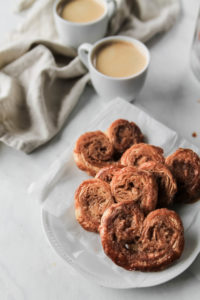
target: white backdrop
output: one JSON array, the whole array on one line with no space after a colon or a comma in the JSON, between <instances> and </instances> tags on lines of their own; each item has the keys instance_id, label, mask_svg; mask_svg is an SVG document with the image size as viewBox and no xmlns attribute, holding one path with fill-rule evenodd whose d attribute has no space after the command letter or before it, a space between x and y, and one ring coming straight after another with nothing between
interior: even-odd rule
<instances>
[{"instance_id":1,"label":"white backdrop","mask_svg":"<svg viewBox=\"0 0 200 300\"><path fill-rule=\"evenodd\" d=\"M102 106L101 100L93 91L92 87L88 87L61 133L48 144L29 156L0 144L0 187L1 191L0 200L0 299L31 300L64 300L69 299L76 300L93 299L126 300L134 298L138 300L147 298L156 300L161 298L164 300L180 298L184 300L189 299L199 299L200 269L200 256L188 270L177 278L161 286L146 289L134 290L115 290L103 288L94 284L79 276L53 252L43 234L40 219L40 209L37 199L30 200L27 195L26 190L30 182L34 181L47 169L49 165L69 144L74 135L79 135L81 124L87 126L88 116L92 116L98 113ZM157 119L178 132L191 142L200 147L200 125L199 121L200 111L200 85L192 75L189 65L189 55L194 28L194 24L199 0L182 0L183 7L182 15L175 26L170 31L148 43L151 53L152 61L145 85L135 104L142 107ZM20 18L13 15L11 10L15 0L0 0L0 41L4 40L3 35L9 30L16 27L17 22ZM197 131L197 138L192 137L192 131Z\"/></svg>"}]
</instances>

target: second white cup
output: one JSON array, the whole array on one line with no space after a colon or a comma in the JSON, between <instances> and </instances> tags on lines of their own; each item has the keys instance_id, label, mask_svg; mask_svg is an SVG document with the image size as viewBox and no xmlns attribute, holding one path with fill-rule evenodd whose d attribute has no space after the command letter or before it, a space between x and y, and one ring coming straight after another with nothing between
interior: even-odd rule
<instances>
[{"instance_id":1,"label":"second white cup","mask_svg":"<svg viewBox=\"0 0 200 300\"><path fill-rule=\"evenodd\" d=\"M87 67L89 71L91 76L91 80L94 87L98 94L106 101L112 99L116 97L121 97L128 101L134 100L142 88L144 84L146 76L150 61L150 55L149 51L145 45L136 39L124 36L113 36L111 37L105 38L99 41L93 45L85 43L81 45L78 49L78 53L79 57L83 64ZM138 72L128 77L113 77L105 75L97 70L94 65L92 60L94 54L96 50L108 43L116 41L123 41L131 43L138 48L139 51L145 56L146 60L145 66ZM124 57L126 54L124 52Z\"/></svg>"}]
</instances>

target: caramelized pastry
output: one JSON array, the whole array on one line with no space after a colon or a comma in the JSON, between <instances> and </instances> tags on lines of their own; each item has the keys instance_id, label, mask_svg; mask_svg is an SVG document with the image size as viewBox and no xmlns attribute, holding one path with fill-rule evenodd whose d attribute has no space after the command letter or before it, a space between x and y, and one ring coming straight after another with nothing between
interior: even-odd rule
<instances>
[{"instance_id":1,"label":"caramelized pastry","mask_svg":"<svg viewBox=\"0 0 200 300\"><path fill-rule=\"evenodd\" d=\"M100 235L104 251L109 258L113 260L114 263L128 270L153 271L158 271L167 268L170 264L181 256L184 246L184 231L182 223L178 215L174 211L163 208L164 209L158 209L152 212L145 218L138 206L133 202L126 201L120 203L114 204L107 209L104 213L101 222L100 231Z\"/></svg>"},{"instance_id":2,"label":"caramelized pastry","mask_svg":"<svg viewBox=\"0 0 200 300\"><path fill-rule=\"evenodd\" d=\"M111 182L111 191L114 198L116 202L127 201L125 200L132 201L138 204L145 214L155 209L157 204L157 199L158 189L156 181L154 177L151 173L142 170L138 170L136 167L128 166L115 173Z\"/></svg>"},{"instance_id":3,"label":"caramelized pastry","mask_svg":"<svg viewBox=\"0 0 200 300\"><path fill-rule=\"evenodd\" d=\"M105 167L101 169L100 170L96 175L95 177L100 179L108 183L110 183L115 173L124 167L125 166L120 165L112 166Z\"/></svg>"},{"instance_id":4,"label":"caramelized pastry","mask_svg":"<svg viewBox=\"0 0 200 300\"><path fill-rule=\"evenodd\" d=\"M163 149L160 148L155 146L143 143L139 143L141 144L136 144L132 146L128 149L126 151L122 156L121 159L121 164L124 165L140 166L142 164L148 161L156 161L164 164L165 160L163 154Z\"/></svg>"},{"instance_id":5,"label":"caramelized pastry","mask_svg":"<svg viewBox=\"0 0 200 300\"><path fill-rule=\"evenodd\" d=\"M88 132L80 136L76 143L74 150L74 158L77 165L81 170L86 171L89 175L94 176L95 176L98 171L103 167L109 165L113 163L112 159L113 157L113 147L107 136L102 132L100 131L96 131L92 132Z\"/></svg>"},{"instance_id":6,"label":"caramelized pastry","mask_svg":"<svg viewBox=\"0 0 200 300\"><path fill-rule=\"evenodd\" d=\"M166 164L176 179L178 188L178 192L175 200L181 202L186 202L184 201L190 202L194 200L200 196L200 159L198 155L190 149L186 149L180 148L171 155L166 158Z\"/></svg>"},{"instance_id":7,"label":"caramelized pastry","mask_svg":"<svg viewBox=\"0 0 200 300\"><path fill-rule=\"evenodd\" d=\"M97 179L90 179L83 181L76 191L75 196L75 211L76 219L85 230L93 232L98 232L101 219L103 213L110 205L114 203L109 184L101 180Z\"/></svg>"},{"instance_id":8,"label":"caramelized pastry","mask_svg":"<svg viewBox=\"0 0 200 300\"><path fill-rule=\"evenodd\" d=\"M114 121L107 130L106 134L107 134L114 147L115 151L119 153L123 153L124 151L134 144L143 142L144 137L140 129L134 122L130 122L126 120L122 119L117 119L119 120Z\"/></svg>"},{"instance_id":9,"label":"caramelized pastry","mask_svg":"<svg viewBox=\"0 0 200 300\"><path fill-rule=\"evenodd\" d=\"M158 201L157 206L160 207L165 207L170 206L173 202L174 195L175 195L177 191L177 187L176 182L172 174L168 168L164 165L153 161L149 161L141 165L139 169L144 170L151 172L155 177L157 181L158 187Z\"/></svg>"}]
</instances>

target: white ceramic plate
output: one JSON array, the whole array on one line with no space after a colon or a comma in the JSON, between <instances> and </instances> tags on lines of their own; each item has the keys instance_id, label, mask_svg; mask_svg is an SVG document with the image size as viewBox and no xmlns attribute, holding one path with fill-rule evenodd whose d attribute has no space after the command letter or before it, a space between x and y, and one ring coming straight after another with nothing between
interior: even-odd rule
<instances>
[{"instance_id":1,"label":"white ceramic plate","mask_svg":"<svg viewBox=\"0 0 200 300\"><path fill-rule=\"evenodd\" d=\"M193 204L179 206L176 210L180 215L184 225L185 231L185 247L181 258L167 269L159 272L152 272L148 273L135 271L127 271L115 265L103 252L100 240L99 235L87 232L77 223L74 213L74 193L79 184L89 176L77 169L72 157L72 148L56 161L45 176L45 180L41 181L44 186L42 200L46 200L42 210L42 221L45 233L51 245L54 249L63 259L86 277L105 287L120 288L129 288L148 287L160 284L170 280L180 274L190 266L200 251L200 201ZM167 155L179 147L188 147L198 152L196 147L180 137L173 131L163 125L138 108L120 99L116 99L108 104L104 111L88 126L88 131L100 129L105 130L113 120L120 118L125 118L136 122L140 127L148 139L149 143L160 146L165 150L165 155Z\"/></svg>"}]
</instances>

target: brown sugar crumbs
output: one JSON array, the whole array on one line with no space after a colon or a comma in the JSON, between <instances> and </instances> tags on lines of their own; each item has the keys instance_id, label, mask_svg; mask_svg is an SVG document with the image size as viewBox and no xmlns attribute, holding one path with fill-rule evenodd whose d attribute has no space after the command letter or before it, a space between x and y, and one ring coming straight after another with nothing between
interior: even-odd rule
<instances>
[{"instance_id":1,"label":"brown sugar crumbs","mask_svg":"<svg viewBox=\"0 0 200 300\"><path fill-rule=\"evenodd\" d=\"M197 133L195 132L193 132L192 135L192 137L195 137L193 138L197 137Z\"/></svg>"}]
</instances>

